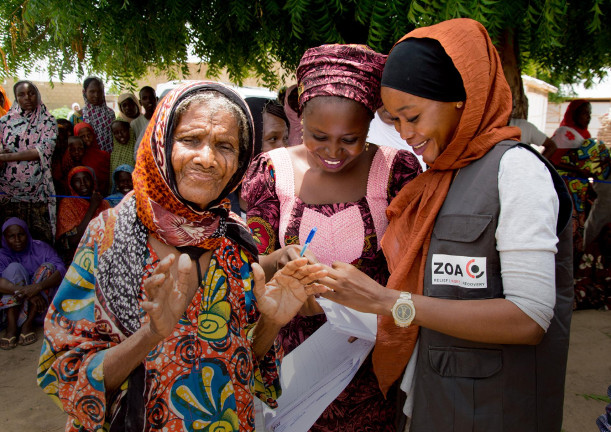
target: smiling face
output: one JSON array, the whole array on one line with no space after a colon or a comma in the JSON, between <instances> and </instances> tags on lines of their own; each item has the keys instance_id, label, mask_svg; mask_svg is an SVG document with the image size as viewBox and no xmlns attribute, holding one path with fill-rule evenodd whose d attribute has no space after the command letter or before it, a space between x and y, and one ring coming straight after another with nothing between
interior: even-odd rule
<instances>
[{"instance_id":1,"label":"smiling face","mask_svg":"<svg viewBox=\"0 0 611 432\"><path fill-rule=\"evenodd\" d=\"M93 78L89 83L85 91L85 95L90 104L96 106L103 105L104 101L103 87L101 86L100 82Z\"/></svg>"},{"instance_id":2,"label":"smiling face","mask_svg":"<svg viewBox=\"0 0 611 432\"><path fill-rule=\"evenodd\" d=\"M115 176L115 180L118 191L124 195L130 192L133 188L132 176L130 172L120 171Z\"/></svg>"},{"instance_id":3,"label":"smiling face","mask_svg":"<svg viewBox=\"0 0 611 432\"><path fill-rule=\"evenodd\" d=\"M113 135L117 142L123 145L128 144L130 137L130 127L129 123L120 121L116 121L112 123L111 128Z\"/></svg>"},{"instance_id":4,"label":"smiling face","mask_svg":"<svg viewBox=\"0 0 611 432\"><path fill-rule=\"evenodd\" d=\"M457 102L441 102L423 98L391 88L382 87L381 93L385 108L392 117L396 129L404 140L411 146L415 154L420 155L428 165L432 165L437 158L446 148L451 141L459 124L463 110L457 107Z\"/></svg>"},{"instance_id":5,"label":"smiling face","mask_svg":"<svg viewBox=\"0 0 611 432\"><path fill-rule=\"evenodd\" d=\"M346 98L338 97L327 97L319 96L308 101L303 112L303 139L312 161L323 170L332 173L339 172L353 165L362 154L365 147L369 126L371 119L369 111L362 104Z\"/></svg>"},{"instance_id":6,"label":"smiling face","mask_svg":"<svg viewBox=\"0 0 611 432\"><path fill-rule=\"evenodd\" d=\"M19 105L21 109L27 112L35 110L38 105L38 94L36 90L33 86L28 83L23 83L18 85L16 89L16 98Z\"/></svg>"},{"instance_id":7,"label":"smiling face","mask_svg":"<svg viewBox=\"0 0 611 432\"><path fill-rule=\"evenodd\" d=\"M138 105L130 98L128 98L121 102L119 106L122 113L127 117L131 119L137 118L140 114Z\"/></svg>"},{"instance_id":8,"label":"smiling face","mask_svg":"<svg viewBox=\"0 0 611 432\"><path fill-rule=\"evenodd\" d=\"M283 119L267 112L263 112L262 116L263 118L262 143L262 152L266 152L274 149L288 145L288 128Z\"/></svg>"},{"instance_id":9,"label":"smiling face","mask_svg":"<svg viewBox=\"0 0 611 432\"><path fill-rule=\"evenodd\" d=\"M11 225L4 230L4 237L10 249L15 252L20 252L24 251L27 247L28 243L28 238L25 230L21 226L17 225Z\"/></svg>"},{"instance_id":10,"label":"smiling face","mask_svg":"<svg viewBox=\"0 0 611 432\"><path fill-rule=\"evenodd\" d=\"M234 114L213 100L193 102L182 115L173 134L173 146L171 160L178 191L183 198L195 204L201 209L205 209L209 203L216 199L225 188L238 168L239 156L239 126Z\"/></svg>"},{"instance_id":11,"label":"smiling face","mask_svg":"<svg viewBox=\"0 0 611 432\"><path fill-rule=\"evenodd\" d=\"M90 173L86 172L78 172L72 176L70 183L73 189L79 196L84 197L91 197L93 190L93 179Z\"/></svg>"}]
</instances>

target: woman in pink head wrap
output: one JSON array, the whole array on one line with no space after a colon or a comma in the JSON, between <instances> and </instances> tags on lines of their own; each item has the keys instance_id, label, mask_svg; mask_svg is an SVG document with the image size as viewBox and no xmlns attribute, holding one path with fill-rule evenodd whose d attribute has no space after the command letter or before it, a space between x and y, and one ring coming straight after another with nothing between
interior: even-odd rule
<instances>
[{"instance_id":1,"label":"woman in pink head wrap","mask_svg":"<svg viewBox=\"0 0 611 432\"><path fill-rule=\"evenodd\" d=\"M335 261L353 263L376 280L387 281L388 272L379 242L387 226L385 210L393 196L407 183L422 171L414 155L406 151L372 145L366 142L370 121L380 104L380 81L386 57L363 45L324 45L306 51L297 70L299 107L303 122L303 139L301 145L276 149L258 156L253 162L244 182L242 195L248 204L247 221L258 245L261 263L269 277L279 267L298 256L309 232L314 226L318 230L306 254L311 260L329 264ZM325 410L311 428L317 431L348 431L361 430L394 431L395 399L392 391L386 400L378 388L369 356L348 386ZM321 327L326 319L320 306L313 300L279 334L286 353L290 352Z\"/></svg>"}]
</instances>

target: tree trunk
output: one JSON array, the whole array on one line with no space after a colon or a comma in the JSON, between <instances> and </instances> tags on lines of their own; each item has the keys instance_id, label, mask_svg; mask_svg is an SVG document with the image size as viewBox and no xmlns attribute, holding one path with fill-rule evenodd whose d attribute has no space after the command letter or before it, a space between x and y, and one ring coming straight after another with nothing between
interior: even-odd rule
<instances>
[{"instance_id":1,"label":"tree trunk","mask_svg":"<svg viewBox=\"0 0 611 432\"><path fill-rule=\"evenodd\" d=\"M524 92L523 83L521 76L521 71L519 61L519 44L515 30L513 28L509 28L504 31L498 50L503 67L503 71L511 89L513 100L513 110L512 117L517 118L526 119L528 115L528 100Z\"/></svg>"}]
</instances>

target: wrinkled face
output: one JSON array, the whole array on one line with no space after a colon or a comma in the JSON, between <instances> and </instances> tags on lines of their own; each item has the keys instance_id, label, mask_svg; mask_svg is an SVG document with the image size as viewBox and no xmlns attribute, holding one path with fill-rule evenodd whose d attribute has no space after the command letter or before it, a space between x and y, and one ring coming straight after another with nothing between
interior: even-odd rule
<instances>
[{"instance_id":1,"label":"wrinkled face","mask_svg":"<svg viewBox=\"0 0 611 432\"><path fill-rule=\"evenodd\" d=\"M16 89L16 98L19 105L22 110L27 111L31 111L35 110L38 105L38 95L36 90L33 86L28 83L24 83L19 85Z\"/></svg>"},{"instance_id":2,"label":"wrinkled face","mask_svg":"<svg viewBox=\"0 0 611 432\"><path fill-rule=\"evenodd\" d=\"M396 129L404 140L411 146L415 154L420 155L427 164L431 165L445 149L451 141L459 124L462 113L462 109L457 108L457 102L441 102L419 97L397 90L386 87L382 87L381 93L385 108L392 117Z\"/></svg>"},{"instance_id":3,"label":"wrinkled face","mask_svg":"<svg viewBox=\"0 0 611 432\"><path fill-rule=\"evenodd\" d=\"M121 102L120 106L119 106L122 113L126 116L131 119L138 117L140 113L139 114L139 109L136 103L130 98L129 98Z\"/></svg>"},{"instance_id":4,"label":"wrinkled face","mask_svg":"<svg viewBox=\"0 0 611 432\"><path fill-rule=\"evenodd\" d=\"M124 195L130 192L133 188L132 175L128 172L121 171L116 174L115 178L117 190Z\"/></svg>"},{"instance_id":5,"label":"wrinkled face","mask_svg":"<svg viewBox=\"0 0 611 432\"><path fill-rule=\"evenodd\" d=\"M349 99L337 97L316 97L307 102L303 114L303 139L310 156L314 163L327 172L339 172L354 164L357 159L361 156L365 147L369 126L371 120L369 112L362 104Z\"/></svg>"},{"instance_id":6,"label":"wrinkled face","mask_svg":"<svg viewBox=\"0 0 611 432\"><path fill-rule=\"evenodd\" d=\"M262 143L262 151L265 152L288 145L288 128L284 120L270 113L264 112L262 116L263 118Z\"/></svg>"},{"instance_id":7,"label":"wrinkled face","mask_svg":"<svg viewBox=\"0 0 611 432\"><path fill-rule=\"evenodd\" d=\"M26 232L21 226L17 225L11 225L5 229L4 233L4 237L10 249L15 252L21 252L26 249L28 244L28 240Z\"/></svg>"},{"instance_id":8,"label":"wrinkled face","mask_svg":"<svg viewBox=\"0 0 611 432\"><path fill-rule=\"evenodd\" d=\"M72 177L71 181L71 185L74 190L79 196L84 197L91 197L93 190L93 180L91 174L87 172L78 172Z\"/></svg>"},{"instance_id":9,"label":"wrinkled face","mask_svg":"<svg viewBox=\"0 0 611 432\"><path fill-rule=\"evenodd\" d=\"M69 140L68 149L70 156L74 162L79 163L81 162L84 155L85 150L84 145L82 140L74 137Z\"/></svg>"},{"instance_id":10,"label":"wrinkled face","mask_svg":"<svg viewBox=\"0 0 611 432\"><path fill-rule=\"evenodd\" d=\"M140 91L140 105L144 108L145 112L145 116L149 119L151 118L156 108L157 104L157 98L155 93L149 89L145 89Z\"/></svg>"},{"instance_id":11,"label":"wrinkled face","mask_svg":"<svg viewBox=\"0 0 611 432\"><path fill-rule=\"evenodd\" d=\"M92 80L86 89L85 94L88 101L93 105L98 106L104 104L104 99L103 88L97 80Z\"/></svg>"},{"instance_id":12,"label":"wrinkled face","mask_svg":"<svg viewBox=\"0 0 611 432\"><path fill-rule=\"evenodd\" d=\"M82 140L85 146L85 147L89 147L94 144L95 140L95 135L93 131L89 128L87 127L83 127L83 128L79 130L78 135Z\"/></svg>"},{"instance_id":13,"label":"wrinkled face","mask_svg":"<svg viewBox=\"0 0 611 432\"><path fill-rule=\"evenodd\" d=\"M123 122L114 122L111 127L114 138L121 144L124 145L128 144L130 137L130 127L129 123Z\"/></svg>"},{"instance_id":14,"label":"wrinkled face","mask_svg":"<svg viewBox=\"0 0 611 432\"><path fill-rule=\"evenodd\" d=\"M582 129L587 129L589 124L591 120L591 103L584 103L575 111L574 116L574 121L577 126Z\"/></svg>"},{"instance_id":15,"label":"wrinkled face","mask_svg":"<svg viewBox=\"0 0 611 432\"><path fill-rule=\"evenodd\" d=\"M239 159L239 138L238 121L231 112L222 107L214 106L214 100L205 102L194 102L183 114L173 134L173 146L171 160L179 193L185 199L195 204L201 209L205 209L209 203L218 198L237 170Z\"/></svg>"}]
</instances>

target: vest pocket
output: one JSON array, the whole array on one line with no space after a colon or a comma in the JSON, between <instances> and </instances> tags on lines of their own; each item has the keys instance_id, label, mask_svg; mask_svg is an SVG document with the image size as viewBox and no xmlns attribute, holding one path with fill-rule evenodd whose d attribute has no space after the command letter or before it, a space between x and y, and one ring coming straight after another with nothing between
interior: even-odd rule
<instances>
[{"instance_id":1,"label":"vest pocket","mask_svg":"<svg viewBox=\"0 0 611 432\"><path fill-rule=\"evenodd\" d=\"M482 215L474 214L470 215L464 214L445 214L438 217L433 231L434 235L440 240L453 241L453 242L470 243L476 241L482 234L493 218L492 215Z\"/></svg>"},{"instance_id":2,"label":"vest pocket","mask_svg":"<svg viewBox=\"0 0 611 432\"><path fill-rule=\"evenodd\" d=\"M443 393L447 397L445 407L452 406L454 411L447 412L452 427L448 429L457 432L478 432L501 431L503 427L502 415L503 411L502 382L502 351L498 349L487 349L452 347L439 347L429 346L429 361L432 371L437 374L436 394Z\"/></svg>"}]
</instances>

